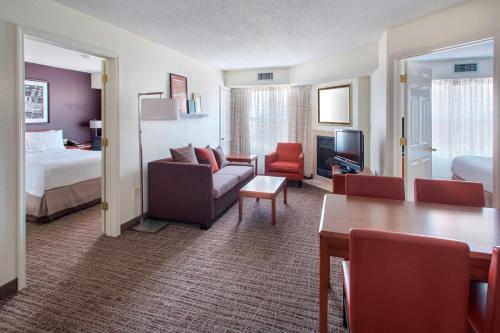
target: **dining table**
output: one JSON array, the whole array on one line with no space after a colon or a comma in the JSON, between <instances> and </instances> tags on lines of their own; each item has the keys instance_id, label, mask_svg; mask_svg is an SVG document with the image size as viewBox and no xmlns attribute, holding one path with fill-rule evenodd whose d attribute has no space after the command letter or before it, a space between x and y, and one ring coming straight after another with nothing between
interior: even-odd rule
<instances>
[{"instance_id":1,"label":"dining table","mask_svg":"<svg viewBox=\"0 0 500 333\"><path fill-rule=\"evenodd\" d=\"M351 229L366 229L411 234L457 240L467 243L470 250L470 280L487 282L493 246L500 246L500 210L492 208L483 208L396 200L331 194L326 194L324 198L319 229L320 249L320 311L319 315L320 323L320 332L328 332L328 291L330 284L330 257L336 257L349 260L349 234Z\"/></svg>"}]
</instances>

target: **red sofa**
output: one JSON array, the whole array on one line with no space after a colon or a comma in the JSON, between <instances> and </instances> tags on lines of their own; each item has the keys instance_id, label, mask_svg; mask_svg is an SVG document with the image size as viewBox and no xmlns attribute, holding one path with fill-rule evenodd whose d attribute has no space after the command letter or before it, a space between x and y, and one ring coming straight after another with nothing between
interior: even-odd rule
<instances>
[{"instance_id":1,"label":"red sofa","mask_svg":"<svg viewBox=\"0 0 500 333\"><path fill-rule=\"evenodd\" d=\"M286 177L289 180L299 181L301 186L304 177L304 156L301 143L278 143L277 146L276 151L266 155L265 158L265 175Z\"/></svg>"}]
</instances>

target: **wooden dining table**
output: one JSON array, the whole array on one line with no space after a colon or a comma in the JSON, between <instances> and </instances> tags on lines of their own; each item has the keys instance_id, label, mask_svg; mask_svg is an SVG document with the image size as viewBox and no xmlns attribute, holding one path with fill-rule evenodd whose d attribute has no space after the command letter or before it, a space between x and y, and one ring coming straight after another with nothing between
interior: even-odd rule
<instances>
[{"instance_id":1,"label":"wooden dining table","mask_svg":"<svg viewBox=\"0 0 500 333\"><path fill-rule=\"evenodd\" d=\"M327 332L328 324L328 291L330 283L330 256L349 259L349 231L354 228L397 232L435 237L458 240L467 243L470 249L471 280L480 281L487 281L493 247L500 245L500 210L489 208L480 208L428 203L420 203L405 201L327 194L324 198L319 230L320 250L320 332Z\"/></svg>"}]
</instances>

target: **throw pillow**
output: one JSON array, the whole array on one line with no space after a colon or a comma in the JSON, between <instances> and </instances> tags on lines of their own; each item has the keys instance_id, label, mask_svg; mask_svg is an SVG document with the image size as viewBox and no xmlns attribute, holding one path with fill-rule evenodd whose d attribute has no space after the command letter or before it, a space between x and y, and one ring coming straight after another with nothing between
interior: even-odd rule
<instances>
[{"instance_id":1,"label":"throw pillow","mask_svg":"<svg viewBox=\"0 0 500 333\"><path fill-rule=\"evenodd\" d=\"M181 163L198 164L194 149L191 145L187 145L189 146L178 148L171 148L170 151L172 159L175 162Z\"/></svg>"},{"instance_id":2,"label":"throw pillow","mask_svg":"<svg viewBox=\"0 0 500 333\"><path fill-rule=\"evenodd\" d=\"M212 150L215 156L219 169L220 169L224 167L230 163L227 160L223 150L221 146L219 145L217 148L213 149Z\"/></svg>"},{"instance_id":3,"label":"throw pillow","mask_svg":"<svg viewBox=\"0 0 500 333\"><path fill-rule=\"evenodd\" d=\"M197 159L200 164L205 164L210 165L213 173L214 173L219 170L219 168L215 157L214 154L211 149L209 145L204 148L195 148L195 152Z\"/></svg>"}]
</instances>

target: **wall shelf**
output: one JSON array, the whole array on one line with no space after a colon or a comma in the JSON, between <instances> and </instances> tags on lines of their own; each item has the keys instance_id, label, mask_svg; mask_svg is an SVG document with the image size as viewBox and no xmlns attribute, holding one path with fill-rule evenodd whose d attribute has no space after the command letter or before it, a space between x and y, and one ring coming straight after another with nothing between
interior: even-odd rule
<instances>
[{"instance_id":1,"label":"wall shelf","mask_svg":"<svg viewBox=\"0 0 500 333\"><path fill-rule=\"evenodd\" d=\"M180 118L199 118L208 117L209 115L210 114L204 113L190 113L192 114L186 113L181 113L180 116Z\"/></svg>"}]
</instances>

